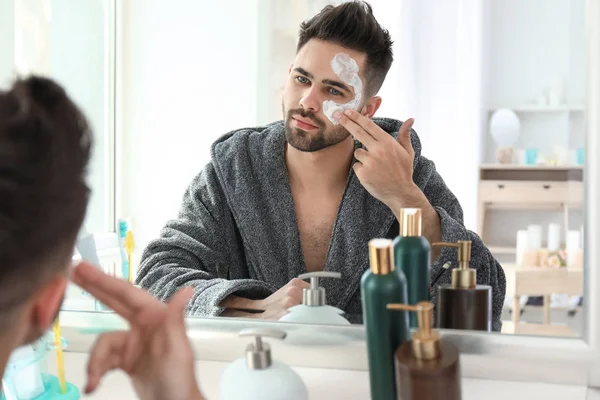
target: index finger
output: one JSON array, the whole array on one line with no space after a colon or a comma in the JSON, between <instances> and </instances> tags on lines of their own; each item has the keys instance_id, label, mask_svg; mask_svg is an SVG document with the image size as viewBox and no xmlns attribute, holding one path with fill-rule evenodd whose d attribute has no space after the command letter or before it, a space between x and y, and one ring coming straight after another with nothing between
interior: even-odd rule
<instances>
[{"instance_id":1,"label":"index finger","mask_svg":"<svg viewBox=\"0 0 600 400\"><path fill-rule=\"evenodd\" d=\"M131 322L132 318L142 309L153 303L160 306L164 305L145 291L136 287L127 281L110 276L104 273L97 268L85 262L83 262L74 268L71 278L75 283L88 292L104 304L112 309L124 318Z\"/></svg>"},{"instance_id":2,"label":"index finger","mask_svg":"<svg viewBox=\"0 0 600 400\"><path fill-rule=\"evenodd\" d=\"M346 114L339 112L339 118L337 119L338 123L344 127L352 136L367 148L372 148L377 141L371 134L364 129L356 122L348 117Z\"/></svg>"},{"instance_id":3,"label":"index finger","mask_svg":"<svg viewBox=\"0 0 600 400\"><path fill-rule=\"evenodd\" d=\"M356 111L349 109L345 109L344 113L349 119L353 121L361 127L371 136L377 141L390 140L391 136L375 123L372 119L367 117Z\"/></svg>"}]
</instances>

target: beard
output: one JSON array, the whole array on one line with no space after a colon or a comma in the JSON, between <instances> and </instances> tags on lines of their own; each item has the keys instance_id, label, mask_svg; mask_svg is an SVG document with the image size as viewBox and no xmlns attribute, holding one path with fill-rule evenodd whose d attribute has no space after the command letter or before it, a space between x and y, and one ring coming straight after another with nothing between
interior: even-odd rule
<instances>
[{"instance_id":1,"label":"beard","mask_svg":"<svg viewBox=\"0 0 600 400\"><path fill-rule=\"evenodd\" d=\"M328 131L326 123L317 117L314 112L301 109L288 110L287 114L282 103L282 109L284 117L284 125L286 140L291 146L300 151L307 152L315 152L340 143L350 136L349 132L342 126L338 125ZM309 132L296 127L292 126L292 120L295 115L311 120L312 124L318 127L318 131L314 131Z\"/></svg>"}]
</instances>

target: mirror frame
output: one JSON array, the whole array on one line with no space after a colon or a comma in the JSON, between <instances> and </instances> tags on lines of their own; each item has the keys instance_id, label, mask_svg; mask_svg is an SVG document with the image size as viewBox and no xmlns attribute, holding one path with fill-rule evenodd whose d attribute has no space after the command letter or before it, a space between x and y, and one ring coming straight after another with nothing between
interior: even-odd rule
<instances>
[{"instance_id":1,"label":"mirror frame","mask_svg":"<svg viewBox=\"0 0 600 400\"><path fill-rule=\"evenodd\" d=\"M442 330L442 337L456 345L461 353L462 377L496 380L539 382L600 387L600 317L594 317L600 310L600 271L591 266L600 265L600 250L594 246L594 241L600 239L600 209L594 202L600 198L600 0L586 0L586 40L587 62L585 189L585 227L584 248L585 252L584 287L584 332L581 338L565 338L482 333ZM261 322L259 326L286 330L289 334L288 338L301 339L302 345L288 341L278 342L271 341L274 357L290 365L297 366L359 370L368 371L364 326L349 327L304 325L276 322ZM248 340L237 337L237 332L257 322L251 319L199 318L186 318L197 360L230 362L243 356ZM126 323L114 314L103 313L62 311L61 318L64 332L70 343L68 351L89 351L97 334L103 331L126 328Z\"/></svg>"}]
</instances>

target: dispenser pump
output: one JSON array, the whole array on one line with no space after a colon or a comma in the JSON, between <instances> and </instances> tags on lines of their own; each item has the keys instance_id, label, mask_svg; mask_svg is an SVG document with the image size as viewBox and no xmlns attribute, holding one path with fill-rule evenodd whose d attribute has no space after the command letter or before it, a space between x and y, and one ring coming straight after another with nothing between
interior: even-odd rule
<instances>
[{"instance_id":1,"label":"dispenser pump","mask_svg":"<svg viewBox=\"0 0 600 400\"><path fill-rule=\"evenodd\" d=\"M419 208L402 208L400 211L400 236L405 237L414 237L422 235L422 210Z\"/></svg>"},{"instance_id":2,"label":"dispenser pump","mask_svg":"<svg viewBox=\"0 0 600 400\"><path fill-rule=\"evenodd\" d=\"M326 294L325 289L319 286L319 278L332 278L341 279L341 273L328 271L317 271L319 272L306 273L297 277L303 280L310 279L310 288L303 289L303 304L307 306L321 306L326 305Z\"/></svg>"},{"instance_id":3,"label":"dispenser pump","mask_svg":"<svg viewBox=\"0 0 600 400\"><path fill-rule=\"evenodd\" d=\"M395 269L394 262L394 252L392 240L386 239L373 239L369 241L370 268L374 275L388 275Z\"/></svg>"},{"instance_id":4,"label":"dispenser pump","mask_svg":"<svg viewBox=\"0 0 600 400\"><path fill-rule=\"evenodd\" d=\"M440 336L438 332L432 329L433 325L433 304L428 301L418 302L415 306L403 304L388 304L386 309L391 310L411 311L417 313L418 327L412 338L412 346L414 357L419 360L433 360L441 357Z\"/></svg>"},{"instance_id":5,"label":"dispenser pump","mask_svg":"<svg viewBox=\"0 0 600 400\"><path fill-rule=\"evenodd\" d=\"M458 257L459 267L452 270L452 287L456 289L471 289L476 287L476 270L471 268L469 264L471 259L471 253L472 241L458 241L455 243L439 242L431 244L432 246L449 247L453 247L458 249Z\"/></svg>"},{"instance_id":6,"label":"dispenser pump","mask_svg":"<svg viewBox=\"0 0 600 400\"><path fill-rule=\"evenodd\" d=\"M252 336L256 339L254 344L249 344L246 349L246 359L248 368L258 370L269 368L272 364L271 351L269 344L263 342L261 337L268 337L282 340L286 338L286 333L282 331L274 329L246 329L239 332L239 337L245 337Z\"/></svg>"}]
</instances>

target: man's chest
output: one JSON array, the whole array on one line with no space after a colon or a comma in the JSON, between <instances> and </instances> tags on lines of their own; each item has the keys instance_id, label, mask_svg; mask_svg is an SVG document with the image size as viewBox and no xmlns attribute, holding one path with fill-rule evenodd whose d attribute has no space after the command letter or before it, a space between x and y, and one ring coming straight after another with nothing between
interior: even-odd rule
<instances>
[{"instance_id":1,"label":"man's chest","mask_svg":"<svg viewBox=\"0 0 600 400\"><path fill-rule=\"evenodd\" d=\"M299 196L295 201L295 206L296 216L301 245L307 270L310 272L321 270L324 268L335 222L337 217L338 212L341 199L320 199L322 200L311 199L306 196Z\"/></svg>"}]
</instances>

